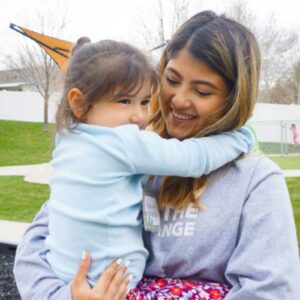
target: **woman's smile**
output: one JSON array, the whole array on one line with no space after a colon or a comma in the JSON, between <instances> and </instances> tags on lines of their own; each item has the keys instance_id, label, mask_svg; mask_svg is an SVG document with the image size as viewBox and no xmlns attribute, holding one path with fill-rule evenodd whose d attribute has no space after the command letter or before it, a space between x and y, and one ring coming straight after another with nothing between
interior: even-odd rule
<instances>
[{"instance_id":1,"label":"woman's smile","mask_svg":"<svg viewBox=\"0 0 300 300\"><path fill-rule=\"evenodd\" d=\"M172 116L175 120L185 121L189 121L193 120L198 116L191 114L189 114L177 111L175 109L171 108L170 107L170 112Z\"/></svg>"}]
</instances>

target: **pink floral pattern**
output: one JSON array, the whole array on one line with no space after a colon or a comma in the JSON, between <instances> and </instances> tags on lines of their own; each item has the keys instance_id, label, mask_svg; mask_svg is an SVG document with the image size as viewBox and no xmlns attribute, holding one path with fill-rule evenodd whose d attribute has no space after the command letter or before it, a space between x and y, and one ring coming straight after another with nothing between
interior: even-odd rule
<instances>
[{"instance_id":1,"label":"pink floral pattern","mask_svg":"<svg viewBox=\"0 0 300 300\"><path fill-rule=\"evenodd\" d=\"M139 283L136 288L130 290L127 295L126 300L170 300L174 299L183 300L189 299L194 300L221 300L225 297L229 290L227 286L223 284L208 282L197 282L193 281L176 279L168 278L143 278Z\"/></svg>"}]
</instances>

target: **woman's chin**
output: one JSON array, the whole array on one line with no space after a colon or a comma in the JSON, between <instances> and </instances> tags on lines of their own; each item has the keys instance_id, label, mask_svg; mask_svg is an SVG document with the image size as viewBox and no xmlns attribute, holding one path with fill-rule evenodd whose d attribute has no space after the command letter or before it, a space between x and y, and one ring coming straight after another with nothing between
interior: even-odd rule
<instances>
[{"instance_id":1,"label":"woman's chin","mask_svg":"<svg viewBox=\"0 0 300 300\"><path fill-rule=\"evenodd\" d=\"M189 137L190 135L189 131L183 128L178 127L174 126L168 126L167 124L167 132L170 137L175 138L181 140L182 140Z\"/></svg>"},{"instance_id":2,"label":"woman's chin","mask_svg":"<svg viewBox=\"0 0 300 300\"><path fill-rule=\"evenodd\" d=\"M199 123L195 124L195 121L175 122L171 119L166 122L166 126L168 135L171 137L181 140L192 137L201 129L197 130L196 131L196 127L199 128L198 124Z\"/></svg>"}]
</instances>

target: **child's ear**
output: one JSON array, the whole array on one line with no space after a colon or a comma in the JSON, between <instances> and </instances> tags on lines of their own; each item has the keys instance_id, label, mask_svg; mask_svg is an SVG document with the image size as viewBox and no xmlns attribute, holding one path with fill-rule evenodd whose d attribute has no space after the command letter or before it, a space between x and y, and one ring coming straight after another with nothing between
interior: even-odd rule
<instances>
[{"instance_id":1,"label":"child's ear","mask_svg":"<svg viewBox=\"0 0 300 300\"><path fill-rule=\"evenodd\" d=\"M69 90L68 95L68 100L70 107L74 114L78 119L81 119L88 110L88 106L86 101L86 97L79 88L73 88Z\"/></svg>"}]
</instances>

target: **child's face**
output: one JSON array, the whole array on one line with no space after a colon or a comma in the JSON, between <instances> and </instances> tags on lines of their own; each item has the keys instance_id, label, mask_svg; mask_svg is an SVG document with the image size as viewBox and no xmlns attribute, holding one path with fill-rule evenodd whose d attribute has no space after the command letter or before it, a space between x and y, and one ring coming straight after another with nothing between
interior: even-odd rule
<instances>
[{"instance_id":1,"label":"child's face","mask_svg":"<svg viewBox=\"0 0 300 300\"><path fill-rule=\"evenodd\" d=\"M101 101L101 99L94 104L87 113L86 117L87 119L87 123L107 127L114 127L119 125L130 124L134 124L138 125L140 129L144 129L147 125L149 116L148 107L150 99L150 95L151 85L149 81L146 81L142 87L136 95L132 96L124 96L107 101ZM136 93L134 90L132 94Z\"/></svg>"}]
</instances>

